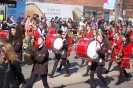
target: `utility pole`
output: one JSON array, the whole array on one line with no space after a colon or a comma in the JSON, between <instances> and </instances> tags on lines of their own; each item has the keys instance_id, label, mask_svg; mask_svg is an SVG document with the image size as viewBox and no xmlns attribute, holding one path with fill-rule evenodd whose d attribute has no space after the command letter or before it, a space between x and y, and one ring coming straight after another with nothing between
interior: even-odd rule
<instances>
[{"instance_id":1,"label":"utility pole","mask_svg":"<svg viewBox=\"0 0 133 88\"><path fill-rule=\"evenodd\" d=\"M115 23L119 22L118 21L119 12L119 8L118 1L120 0L115 0Z\"/></svg>"}]
</instances>

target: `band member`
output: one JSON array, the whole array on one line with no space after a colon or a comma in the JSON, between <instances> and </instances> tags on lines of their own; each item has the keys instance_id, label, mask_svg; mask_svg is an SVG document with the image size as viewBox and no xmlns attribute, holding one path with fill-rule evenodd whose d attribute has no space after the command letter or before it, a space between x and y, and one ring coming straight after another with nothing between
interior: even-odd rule
<instances>
[{"instance_id":1,"label":"band member","mask_svg":"<svg viewBox=\"0 0 133 88\"><path fill-rule=\"evenodd\" d=\"M86 26L83 26L83 24L80 31L79 29L78 39L77 40L81 38L84 38L85 36L86 30ZM78 59L77 55L76 57L75 55L74 59ZM78 65L81 67L82 67L82 65ZM82 63L82 62L81 61L81 63ZM84 63L84 62L83 61L83 63Z\"/></svg>"},{"instance_id":2,"label":"band member","mask_svg":"<svg viewBox=\"0 0 133 88\"><path fill-rule=\"evenodd\" d=\"M33 48L37 48L36 47L38 44L38 39L40 35L38 32L38 27L36 26L35 25L34 30L32 35L33 41ZM43 38L45 38L44 35Z\"/></svg>"},{"instance_id":3,"label":"band member","mask_svg":"<svg viewBox=\"0 0 133 88\"><path fill-rule=\"evenodd\" d=\"M64 37L66 37L66 32L62 32L62 30L61 30L59 31L58 31L61 35L63 39L63 47L59 52L55 52L55 60L53 68L51 74L49 74L50 78L54 78L53 77L54 74L58 64L61 58L61 64L65 67L66 73L64 77L69 77L70 76L68 66L66 63L67 56L68 46L68 39Z\"/></svg>"},{"instance_id":4,"label":"band member","mask_svg":"<svg viewBox=\"0 0 133 88\"><path fill-rule=\"evenodd\" d=\"M85 32L85 36L83 37L88 38L90 38L88 39L92 38L93 34L91 26L91 22L88 22L86 26ZM85 61L85 59L82 59L82 61L80 65L78 66L83 67L83 65Z\"/></svg>"},{"instance_id":5,"label":"band member","mask_svg":"<svg viewBox=\"0 0 133 88\"><path fill-rule=\"evenodd\" d=\"M87 62L88 62L86 73L81 76L85 77L90 75L88 74L90 70L91 66L92 60L88 60ZM98 31L95 29L91 32L93 32L92 39L93 37L96 41L96 36L98 35ZM82 61L83 61L83 60L82 59Z\"/></svg>"},{"instance_id":6,"label":"band member","mask_svg":"<svg viewBox=\"0 0 133 88\"><path fill-rule=\"evenodd\" d=\"M121 83L122 76L123 72L126 78L126 81L130 81L130 77L126 71L125 69L130 69L130 56L132 52L132 44L130 43L130 39L129 35L125 34L122 35L123 46L120 51L118 55L121 57L121 60L118 64L118 66L120 69L119 73L120 72L118 79L118 81L114 84L117 85L121 84Z\"/></svg>"},{"instance_id":7,"label":"band member","mask_svg":"<svg viewBox=\"0 0 133 88\"><path fill-rule=\"evenodd\" d=\"M130 37L130 40L133 44L133 26L130 27L130 32L128 33Z\"/></svg>"},{"instance_id":8,"label":"band member","mask_svg":"<svg viewBox=\"0 0 133 88\"><path fill-rule=\"evenodd\" d=\"M22 43L23 45L22 38L22 33L21 29L17 26L12 26L9 31L9 40L10 40L17 55L19 60L22 61Z\"/></svg>"},{"instance_id":9,"label":"band member","mask_svg":"<svg viewBox=\"0 0 133 88\"><path fill-rule=\"evenodd\" d=\"M72 40L71 36L68 34L67 33L65 38L68 39L68 44L67 57L66 61L68 66L69 68L70 66L69 59L68 58L70 55L71 50ZM57 71L61 71L62 65L61 63L60 66L57 70Z\"/></svg>"},{"instance_id":10,"label":"band member","mask_svg":"<svg viewBox=\"0 0 133 88\"><path fill-rule=\"evenodd\" d=\"M97 75L99 79L101 79L104 84L105 87L107 88L108 87L108 83L107 82L102 75L102 71L104 64L105 66L104 57L105 59L106 46L103 42L103 36L99 34L97 36L97 40L100 44L101 45L101 49L100 49L96 47L96 51L97 51L99 56L97 58L93 59L91 66L90 70L91 68L90 77L90 88L93 88L94 82L94 75L96 68L97 70Z\"/></svg>"},{"instance_id":11,"label":"band member","mask_svg":"<svg viewBox=\"0 0 133 88\"><path fill-rule=\"evenodd\" d=\"M86 28L87 32L86 30L85 37L88 38L92 38L93 34L91 26L91 22L88 22Z\"/></svg>"},{"instance_id":12,"label":"band member","mask_svg":"<svg viewBox=\"0 0 133 88\"><path fill-rule=\"evenodd\" d=\"M56 29L52 26L55 25L51 23L53 22L49 22L48 25L48 35L56 35Z\"/></svg>"},{"instance_id":13,"label":"band member","mask_svg":"<svg viewBox=\"0 0 133 88\"><path fill-rule=\"evenodd\" d=\"M5 80L3 80L4 82L4 86L1 88L19 88L20 84L22 84L22 86L20 87L24 88L26 84L26 82L22 73L22 72L19 60L15 52L14 51L14 50L11 44L9 43L3 43L5 44L1 45L0 50L2 58L2 63L6 65L6 68L4 69L5 71Z\"/></svg>"},{"instance_id":14,"label":"band member","mask_svg":"<svg viewBox=\"0 0 133 88\"><path fill-rule=\"evenodd\" d=\"M116 60L115 56L119 53L122 46L121 47L122 41L120 37L119 33L115 33L115 38L112 48L112 52L109 64L108 69L105 73L108 74L112 65L113 61L117 61Z\"/></svg>"},{"instance_id":15,"label":"band member","mask_svg":"<svg viewBox=\"0 0 133 88\"><path fill-rule=\"evenodd\" d=\"M35 50L36 51L31 51L34 53L30 55L34 62L34 63L31 74L30 79L30 80L27 86L28 88L32 88L35 81L38 76L41 76L43 83L44 87L46 88L50 88L47 82L47 78L48 68L48 59L49 55L47 47L44 45L44 39L41 35L38 39L38 45Z\"/></svg>"}]
</instances>

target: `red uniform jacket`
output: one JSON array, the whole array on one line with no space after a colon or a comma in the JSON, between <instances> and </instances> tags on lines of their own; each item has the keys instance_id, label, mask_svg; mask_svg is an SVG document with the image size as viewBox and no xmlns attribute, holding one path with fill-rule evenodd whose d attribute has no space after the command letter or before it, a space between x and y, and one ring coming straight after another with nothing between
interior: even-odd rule
<instances>
[{"instance_id":1,"label":"red uniform jacket","mask_svg":"<svg viewBox=\"0 0 133 88\"><path fill-rule=\"evenodd\" d=\"M130 39L130 40L133 44L133 32L131 32L129 33Z\"/></svg>"},{"instance_id":2,"label":"red uniform jacket","mask_svg":"<svg viewBox=\"0 0 133 88\"><path fill-rule=\"evenodd\" d=\"M38 38L40 35L37 31L33 33L34 38L35 36L34 41L34 47L33 45L34 48L37 47L38 43Z\"/></svg>"},{"instance_id":3,"label":"red uniform jacket","mask_svg":"<svg viewBox=\"0 0 133 88\"><path fill-rule=\"evenodd\" d=\"M132 45L133 44L129 43L127 45L123 47L122 51L124 55L123 56L122 58L129 58L130 60L130 56L132 53Z\"/></svg>"},{"instance_id":4,"label":"red uniform jacket","mask_svg":"<svg viewBox=\"0 0 133 88\"><path fill-rule=\"evenodd\" d=\"M91 31L90 32L86 32L85 35L86 38L92 38L93 34Z\"/></svg>"},{"instance_id":5,"label":"red uniform jacket","mask_svg":"<svg viewBox=\"0 0 133 88\"><path fill-rule=\"evenodd\" d=\"M56 29L52 28L48 28L48 35L51 35L56 34Z\"/></svg>"},{"instance_id":6,"label":"red uniform jacket","mask_svg":"<svg viewBox=\"0 0 133 88\"><path fill-rule=\"evenodd\" d=\"M72 42L72 38L69 34L68 37L68 46L67 57L71 56L70 55L71 48Z\"/></svg>"},{"instance_id":7,"label":"red uniform jacket","mask_svg":"<svg viewBox=\"0 0 133 88\"><path fill-rule=\"evenodd\" d=\"M113 43L116 43L116 47L115 45L114 50L115 54L121 53L120 52L121 47L122 49L122 40L120 38Z\"/></svg>"},{"instance_id":8,"label":"red uniform jacket","mask_svg":"<svg viewBox=\"0 0 133 88\"><path fill-rule=\"evenodd\" d=\"M107 37L109 38L112 34L112 30L108 30L107 33Z\"/></svg>"}]
</instances>

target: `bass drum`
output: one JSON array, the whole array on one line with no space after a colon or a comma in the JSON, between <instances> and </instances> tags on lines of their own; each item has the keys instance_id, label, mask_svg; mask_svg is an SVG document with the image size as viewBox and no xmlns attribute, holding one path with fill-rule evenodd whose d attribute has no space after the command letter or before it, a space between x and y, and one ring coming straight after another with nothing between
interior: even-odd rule
<instances>
[{"instance_id":1,"label":"bass drum","mask_svg":"<svg viewBox=\"0 0 133 88\"><path fill-rule=\"evenodd\" d=\"M78 57L87 58L89 57L93 59L96 57L97 57L97 53L95 49L96 47L97 46L100 50L100 44L96 41L94 39L82 38L78 40L76 44L75 49L76 54Z\"/></svg>"},{"instance_id":2,"label":"bass drum","mask_svg":"<svg viewBox=\"0 0 133 88\"><path fill-rule=\"evenodd\" d=\"M48 49L57 50L61 50L63 46L63 41L61 37L60 37L49 35L46 36L45 44Z\"/></svg>"},{"instance_id":3,"label":"bass drum","mask_svg":"<svg viewBox=\"0 0 133 88\"><path fill-rule=\"evenodd\" d=\"M0 33L0 38L7 38L8 31L2 30Z\"/></svg>"}]
</instances>

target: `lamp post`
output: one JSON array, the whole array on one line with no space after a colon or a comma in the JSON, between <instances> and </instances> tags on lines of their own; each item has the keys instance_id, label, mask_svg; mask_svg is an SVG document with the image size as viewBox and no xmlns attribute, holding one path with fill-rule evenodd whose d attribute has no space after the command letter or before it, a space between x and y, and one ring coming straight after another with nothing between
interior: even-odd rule
<instances>
[{"instance_id":1,"label":"lamp post","mask_svg":"<svg viewBox=\"0 0 133 88\"><path fill-rule=\"evenodd\" d=\"M119 11L118 12L119 7L118 4L118 0L115 0L115 23L119 22L118 21Z\"/></svg>"}]
</instances>

